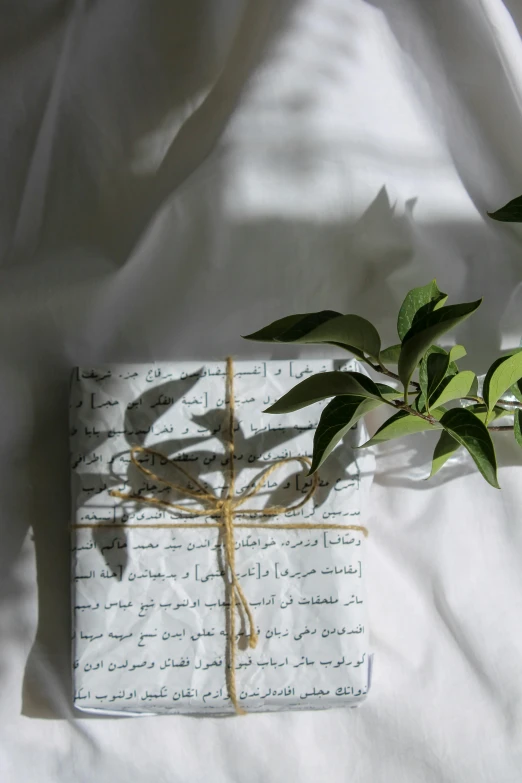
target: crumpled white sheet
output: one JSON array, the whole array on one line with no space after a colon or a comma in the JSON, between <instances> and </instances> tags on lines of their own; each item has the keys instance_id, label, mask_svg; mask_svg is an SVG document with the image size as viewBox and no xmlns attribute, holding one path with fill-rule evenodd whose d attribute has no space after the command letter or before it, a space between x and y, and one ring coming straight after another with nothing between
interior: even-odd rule
<instances>
[{"instance_id":1,"label":"crumpled white sheet","mask_svg":"<svg viewBox=\"0 0 522 783\"><path fill-rule=\"evenodd\" d=\"M468 366L483 372L501 348L518 344L521 334L521 227L493 223L484 214L522 192L522 7L519 0L195 0L75 2L2 0L0 72L0 251L1 547L0 558L0 776L5 783L216 781L358 781L364 782L519 781L522 762L522 571L521 456L509 438L499 439L501 494L490 487L464 463L427 484L422 480L432 444L426 437L391 446L379 453L369 519L368 581L372 635L376 655L371 698L358 710L200 720L180 717L119 720L77 718L70 707L67 381L72 364L235 356L298 356L298 348L245 344L240 336L286 313L330 308L361 313L375 320L386 341L394 342L394 316L405 290L434 278L457 301L486 296L481 311L458 331L469 348Z\"/></svg>"}]
</instances>

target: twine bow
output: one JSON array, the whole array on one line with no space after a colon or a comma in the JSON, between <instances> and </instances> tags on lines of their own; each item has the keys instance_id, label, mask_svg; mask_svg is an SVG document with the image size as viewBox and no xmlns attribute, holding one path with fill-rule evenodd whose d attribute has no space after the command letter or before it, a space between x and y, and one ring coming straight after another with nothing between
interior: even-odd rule
<instances>
[{"instance_id":1,"label":"twine bow","mask_svg":"<svg viewBox=\"0 0 522 783\"><path fill-rule=\"evenodd\" d=\"M238 649L236 637L236 610L239 604L243 609L248 622L249 647L254 649L259 641L252 612L235 570L235 528L294 529L339 529L360 531L367 537L368 531L364 526L323 523L302 523L236 522L234 517L246 515L269 517L279 515L303 507L316 491L319 479L317 473L313 474L310 487L302 499L296 503L285 506L271 506L260 509L244 507L247 501L259 494L268 477L285 464L297 462L309 470L312 461L307 457L292 457L278 460L265 469L250 490L240 495L235 493L235 482L236 476L234 462L235 443L234 436L234 416L235 406L233 382L234 377L233 362L229 356L226 365L227 399L228 405L228 430L226 443L229 461L229 480L225 496L221 498L211 491L181 466L157 450L140 446L131 447L131 461L138 470L155 482L163 484L183 496L197 500L201 507L197 508L156 498L113 490L109 493L115 497L144 504L160 506L172 512L177 511L195 517L218 517L220 521L156 523L152 524L110 523L76 524L74 528L112 527L137 528L220 528L223 532L225 571L225 582L227 590L227 688L229 697L237 714L247 714L238 703L236 680L236 660ZM137 459L136 454L147 454L158 458L184 475L197 489L193 490L165 479L143 465Z\"/></svg>"}]
</instances>

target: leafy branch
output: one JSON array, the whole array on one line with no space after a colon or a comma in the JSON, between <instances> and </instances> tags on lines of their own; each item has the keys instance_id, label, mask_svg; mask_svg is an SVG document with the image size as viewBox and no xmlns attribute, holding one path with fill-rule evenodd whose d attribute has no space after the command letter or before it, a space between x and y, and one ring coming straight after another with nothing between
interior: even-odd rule
<instances>
[{"instance_id":1,"label":"leafy branch","mask_svg":"<svg viewBox=\"0 0 522 783\"><path fill-rule=\"evenodd\" d=\"M316 471L347 432L362 418L373 410L384 405L395 411L362 447L425 431L438 430L439 438L434 450L431 475L435 474L460 447L467 450L484 478L498 489L496 455L490 432L512 431L518 444L522 446L522 348L498 358L487 371L480 395L477 376L471 370L459 370L458 363L467 353L460 343L446 350L436 343L442 336L475 313L482 300L447 306L447 295L441 292L434 281L408 292L398 313L397 330L400 342L383 350L378 331L369 321L357 315L327 311L286 316L247 336L251 340L284 343L309 343L334 345L345 350L369 366L373 371L392 379L400 388L375 382L363 373L334 371L313 375L298 384L266 411L275 414L288 413L322 400L331 398L323 411L315 433L311 473ZM496 424L495 419L513 416L512 425ZM515 400L502 399L506 393L514 396Z\"/></svg>"}]
</instances>

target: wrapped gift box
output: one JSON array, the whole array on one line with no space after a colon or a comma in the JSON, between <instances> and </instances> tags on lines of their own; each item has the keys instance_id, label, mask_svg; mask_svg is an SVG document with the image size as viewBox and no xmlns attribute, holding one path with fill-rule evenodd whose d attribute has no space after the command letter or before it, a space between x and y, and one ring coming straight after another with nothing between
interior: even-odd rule
<instances>
[{"instance_id":1,"label":"wrapped gift box","mask_svg":"<svg viewBox=\"0 0 522 783\"><path fill-rule=\"evenodd\" d=\"M221 714L234 712L227 689L226 664L227 622L222 544L218 529L160 527L185 518L184 513L113 497L114 490L190 505L195 500L176 496L168 487L137 470L131 462L131 447L147 446L170 458L219 496L225 490L230 459L223 436L227 414L225 363L174 362L148 365L119 365L74 371L70 400L73 520L72 549L74 702L78 709L99 714L126 715L182 713ZM339 529L263 529L235 528L236 572L251 607L259 637L257 649L244 649L247 635L244 619L238 612L235 671L238 699L247 712L357 706L369 691L371 667L364 597L364 536L360 531ZM312 361L234 362L236 493L246 492L271 462L311 454L314 430L324 402L280 417L261 412L309 373L336 369L361 371L356 362ZM271 523L365 525L360 512L373 474L373 457L367 451L354 452L347 437L321 469L318 489L304 507L269 518ZM310 479L298 464L284 463L267 480L248 506L292 506L310 490ZM137 458L151 472L166 477L170 466L156 455L143 452ZM349 437L361 438L360 427Z\"/></svg>"}]
</instances>

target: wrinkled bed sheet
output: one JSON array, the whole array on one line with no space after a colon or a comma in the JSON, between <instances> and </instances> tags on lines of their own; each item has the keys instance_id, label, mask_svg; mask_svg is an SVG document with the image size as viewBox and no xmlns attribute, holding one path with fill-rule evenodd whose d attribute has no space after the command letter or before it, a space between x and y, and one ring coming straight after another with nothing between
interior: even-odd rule
<instances>
[{"instance_id":1,"label":"wrinkled bed sheet","mask_svg":"<svg viewBox=\"0 0 522 783\"><path fill-rule=\"evenodd\" d=\"M522 192L522 3L518 0L157 0L70 1L2 0L0 31L0 254L1 545L0 559L0 776L4 783L104 783L338 781L385 783L520 781L522 762L522 570L521 457L510 437L498 440L502 494L489 487L464 460L425 483L432 441L423 437L381 449L370 498L367 582L375 665L371 697L357 710L200 720L191 718L93 719L73 713L70 696L68 380L72 365L252 356L297 358L308 349L247 344L239 336L287 313L332 308L374 319L386 343L395 342L394 317L405 290L433 279L458 302L485 296L481 310L457 335L469 348L463 364L483 373L501 349L518 345L522 332L522 229L490 221L485 214Z\"/></svg>"}]
</instances>

